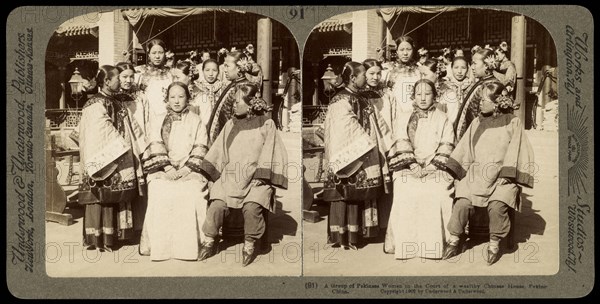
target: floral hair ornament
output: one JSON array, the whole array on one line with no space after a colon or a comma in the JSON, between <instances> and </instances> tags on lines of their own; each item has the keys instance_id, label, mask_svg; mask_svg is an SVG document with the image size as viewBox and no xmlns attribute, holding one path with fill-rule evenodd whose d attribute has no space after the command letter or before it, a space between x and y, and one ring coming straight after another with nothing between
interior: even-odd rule
<instances>
[{"instance_id":1,"label":"floral hair ornament","mask_svg":"<svg viewBox=\"0 0 600 304\"><path fill-rule=\"evenodd\" d=\"M508 96L498 96L495 103L497 104L499 108L504 110L509 109L514 107L514 103L512 99Z\"/></svg>"},{"instance_id":2,"label":"floral hair ornament","mask_svg":"<svg viewBox=\"0 0 600 304\"><path fill-rule=\"evenodd\" d=\"M167 51L165 54L165 58L169 60L173 59L174 57L174 53L171 51Z\"/></svg>"},{"instance_id":3,"label":"floral hair ornament","mask_svg":"<svg viewBox=\"0 0 600 304\"><path fill-rule=\"evenodd\" d=\"M198 55L198 54L196 50L193 50L188 52L189 58L192 62Z\"/></svg>"},{"instance_id":4,"label":"floral hair ornament","mask_svg":"<svg viewBox=\"0 0 600 304\"><path fill-rule=\"evenodd\" d=\"M485 65L486 65L489 70L495 70L497 67L497 60L495 55L489 55L483 60Z\"/></svg>"},{"instance_id":5,"label":"floral hair ornament","mask_svg":"<svg viewBox=\"0 0 600 304\"><path fill-rule=\"evenodd\" d=\"M249 102L249 110L247 110L251 113L257 113L269 111L272 109L267 105L266 101L259 97L254 96Z\"/></svg>"},{"instance_id":6,"label":"floral hair ornament","mask_svg":"<svg viewBox=\"0 0 600 304\"><path fill-rule=\"evenodd\" d=\"M508 50L508 45L506 41L503 41L499 46L499 47L502 51L506 53Z\"/></svg>"},{"instance_id":7,"label":"floral hair ornament","mask_svg":"<svg viewBox=\"0 0 600 304\"><path fill-rule=\"evenodd\" d=\"M422 57L427 56L428 52L428 50L422 47L418 50L418 53L421 58Z\"/></svg>"},{"instance_id":8,"label":"floral hair ornament","mask_svg":"<svg viewBox=\"0 0 600 304\"><path fill-rule=\"evenodd\" d=\"M227 52L229 51L225 48L221 48L217 53L217 54L222 55L229 53Z\"/></svg>"},{"instance_id":9,"label":"floral hair ornament","mask_svg":"<svg viewBox=\"0 0 600 304\"><path fill-rule=\"evenodd\" d=\"M445 57L448 57L451 53L451 49L448 47L444 48L442 50L443 55L441 56Z\"/></svg>"},{"instance_id":10,"label":"floral hair ornament","mask_svg":"<svg viewBox=\"0 0 600 304\"><path fill-rule=\"evenodd\" d=\"M481 46L477 45L476 45L472 47L471 50L472 55L476 53L477 52L482 49Z\"/></svg>"},{"instance_id":11,"label":"floral hair ornament","mask_svg":"<svg viewBox=\"0 0 600 304\"><path fill-rule=\"evenodd\" d=\"M247 59L249 58L240 58L236 63L236 64L240 70L240 72L247 73L251 71L252 71L252 62Z\"/></svg>"},{"instance_id":12,"label":"floral hair ornament","mask_svg":"<svg viewBox=\"0 0 600 304\"><path fill-rule=\"evenodd\" d=\"M438 75L438 79L445 71L446 73L446 65L443 61L444 56L439 56L437 61L436 68L436 74Z\"/></svg>"}]
</instances>

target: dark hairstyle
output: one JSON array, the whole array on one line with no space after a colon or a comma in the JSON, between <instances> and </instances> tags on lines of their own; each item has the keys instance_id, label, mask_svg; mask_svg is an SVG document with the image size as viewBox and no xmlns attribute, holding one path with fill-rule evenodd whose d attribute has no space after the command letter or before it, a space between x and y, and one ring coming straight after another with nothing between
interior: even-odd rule
<instances>
[{"instance_id":1,"label":"dark hairstyle","mask_svg":"<svg viewBox=\"0 0 600 304\"><path fill-rule=\"evenodd\" d=\"M109 65L102 65L98 70L95 77L96 82L98 87L101 88L104 86L104 83L107 78L110 79L115 76L118 76L119 73L116 67Z\"/></svg>"},{"instance_id":2,"label":"dark hairstyle","mask_svg":"<svg viewBox=\"0 0 600 304\"><path fill-rule=\"evenodd\" d=\"M135 72L135 68L132 63L124 62L120 62L115 65L117 66L115 66L119 73L119 74L126 70L131 70Z\"/></svg>"},{"instance_id":3,"label":"dark hairstyle","mask_svg":"<svg viewBox=\"0 0 600 304\"><path fill-rule=\"evenodd\" d=\"M206 60L202 62L202 70L204 70L205 66L207 63L211 63L211 62L216 64L217 66L217 70L219 65L217 61L211 58L211 59Z\"/></svg>"},{"instance_id":4,"label":"dark hairstyle","mask_svg":"<svg viewBox=\"0 0 600 304\"><path fill-rule=\"evenodd\" d=\"M421 65L427 67L431 72L436 73L437 73L437 67L438 63L437 60L429 58L430 59L425 60Z\"/></svg>"},{"instance_id":5,"label":"dark hairstyle","mask_svg":"<svg viewBox=\"0 0 600 304\"><path fill-rule=\"evenodd\" d=\"M255 97L257 92L258 92L258 86L252 83L241 83L237 85L237 89L243 92L245 94L241 97L246 104L250 105L250 100Z\"/></svg>"},{"instance_id":6,"label":"dark hairstyle","mask_svg":"<svg viewBox=\"0 0 600 304\"><path fill-rule=\"evenodd\" d=\"M236 85L236 88L243 93L242 99L248 106L251 106L250 101L255 98L257 93L259 89L257 85L253 83L240 83ZM268 110L269 109L264 108L257 111L254 107L250 107L250 114L256 116L264 115Z\"/></svg>"},{"instance_id":7,"label":"dark hairstyle","mask_svg":"<svg viewBox=\"0 0 600 304\"><path fill-rule=\"evenodd\" d=\"M211 55L211 51L209 49L205 48L200 51L200 56L201 56L205 53L209 53L207 54Z\"/></svg>"},{"instance_id":8,"label":"dark hairstyle","mask_svg":"<svg viewBox=\"0 0 600 304\"><path fill-rule=\"evenodd\" d=\"M487 97L493 102L496 103L496 99L500 96L502 96L502 92L505 88L504 85L503 85L499 82L494 81L494 82L485 83L483 92L487 93Z\"/></svg>"},{"instance_id":9,"label":"dark hairstyle","mask_svg":"<svg viewBox=\"0 0 600 304\"><path fill-rule=\"evenodd\" d=\"M451 65L451 67L454 67L455 62L461 60L465 61L466 65L467 63L467 68L469 64L467 60L464 56L457 56L453 58Z\"/></svg>"},{"instance_id":10,"label":"dark hairstyle","mask_svg":"<svg viewBox=\"0 0 600 304\"><path fill-rule=\"evenodd\" d=\"M484 84L484 88L486 96L497 106L496 112L501 113L512 113L514 109L514 100L510 97L504 95L505 91L505 86L498 82L492 82Z\"/></svg>"},{"instance_id":11,"label":"dark hairstyle","mask_svg":"<svg viewBox=\"0 0 600 304\"><path fill-rule=\"evenodd\" d=\"M399 36L395 41L397 48L403 42L407 42L412 46L413 50L416 48L416 45L413 39L409 36Z\"/></svg>"},{"instance_id":12,"label":"dark hairstyle","mask_svg":"<svg viewBox=\"0 0 600 304\"><path fill-rule=\"evenodd\" d=\"M230 52L226 55L229 56L234 57L236 62L240 60L241 59L247 58L247 55L241 51L237 50Z\"/></svg>"},{"instance_id":13,"label":"dark hairstyle","mask_svg":"<svg viewBox=\"0 0 600 304\"><path fill-rule=\"evenodd\" d=\"M165 99L165 103L169 102L168 101L170 89L175 86L178 86L183 88L186 94L186 96L189 104L190 98L191 100L191 95L189 91L188 86L181 82L177 81L174 82L172 82L167 88L167 93Z\"/></svg>"},{"instance_id":14,"label":"dark hairstyle","mask_svg":"<svg viewBox=\"0 0 600 304\"><path fill-rule=\"evenodd\" d=\"M413 87L411 98L414 100L416 92L417 87L421 84L426 84L430 86L432 90L433 98L435 99L437 96L437 91L434 83L428 79L422 78L415 82L414 86Z\"/></svg>"},{"instance_id":15,"label":"dark hairstyle","mask_svg":"<svg viewBox=\"0 0 600 304\"><path fill-rule=\"evenodd\" d=\"M184 75L189 76L190 76L191 64L189 61L179 60L174 67L182 71Z\"/></svg>"},{"instance_id":16,"label":"dark hairstyle","mask_svg":"<svg viewBox=\"0 0 600 304\"><path fill-rule=\"evenodd\" d=\"M365 59L367 60L363 61L363 65L365 68L367 70L372 67L376 66L382 69L383 69L381 62L375 59Z\"/></svg>"},{"instance_id":17,"label":"dark hairstyle","mask_svg":"<svg viewBox=\"0 0 600 304\"><path fill-rule=\"evenodd\" d=\"M217 63L220 65L224 63L225 58L227 55L227 53L219 53L218 51L217 56Z\"/></svg>"},{"instance_id":18,"label":"dark hairstyle","mask_svg":"<svg viewBox=\"0 0 600 304\"><path fill-rule=\"evenodd\" d=\"M347 86L350 82L351 76L357 76L360 69L361 67L365 68L364 67L361 63L350 61L345 64L342 70L341 76L343 83Z\"/></svg>"},{"instance_id":19,"label":"dark hairstyle","mask_svg":"<svg viewBox=\"0 0 600 304\"><path fill-rule=\"evenodd\" d=\"M409 61L410 62L412 63L414 60L415 55L416 51L415 50L417 49L414 41L411 37L407 36L401 36L395 40L396 46L396 55L402 41L403 42L406 42L410 44L413 50L410 58Z\"/></svg>"},{"instance_id":20,"label":"dark hairstyle","mask_svg":"<svg viewBox=\"0 0 600 304\"><path fill-rule=\"evenodd\" d=\"M180 70L184 73L183 74L189 77L191 81L196 81L194 80L198 79L199 75L195 73L192 73L192 63L186 60L180 60L176 63L175 68Z\"/></svg>"},{"instance_id":21,"label":"dark hairstyle","mask_svg":"<svg viewBox=\"0 0 600 304\"><path fill-rule=\"evenodd\" d=\"M146 50L147 54L149 54L151 49L155 46L157 45L162 47L165 52L166 50L166 44L160 39L151 39L147 44Z\"/></svg>"}]
</instances>

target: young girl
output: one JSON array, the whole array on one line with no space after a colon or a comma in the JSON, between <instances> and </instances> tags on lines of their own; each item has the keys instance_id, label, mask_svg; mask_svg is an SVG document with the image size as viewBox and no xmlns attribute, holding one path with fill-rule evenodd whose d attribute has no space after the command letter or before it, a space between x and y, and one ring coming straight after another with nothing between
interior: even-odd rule
<instances>
[{"instance_id":1,"label":"young girl","mask_svg":"<svg viewBox=\"0 0 600 304\"><path fill-rule=\"evenodd\" d=\"M263 216L264 208L274 213L274 186L287 190L287 152L277 132L274 121L264 115L269 110L266 102L256 96L258 89L256 85L247 83L240 83L236 91L235 115L224 126L202 163L201 168L209 179L214 183L210 190L210 203L202 230L206 237L202 245L199 260L204 260L216 254L218 247L217 237L230 208L242 209L245 238L242 265L246 266L253 261L259 250L255 245L265 232L265 224Z\"/></svg>"},{"instance_id":2,"label":"young girl","mask_svg":"<svg viewBox=\"0 0 600 304\"><path fill-rule=\"evenodd\" d=\"M345 88L334 96L329 106L324 126L325 130L324 139L325 143L324 166L326 177L324 184L323 199L330 202L330 209L328 231L328 242L347 248L356 249L361 236L367 238L376 237L379 232L379 225L376 201L384 191L384 180L382 171L385 166L385 146L378 123L384 120L377 117L377 110L362 96L358 92L366 85L365 68L362 64L355 62L347 62L343 68L342 75Z\"/></svg>"},{"instance_id":3,"label":"young girl","mask_svg":"<svg viewBox=\"0 0 600 304\"><path fill-rule=\"evenodd\" d=\"M96 82L101 91L84 104L79 128L81 168L81 183L79 187L79 203L85 205L84 224L84 247L110 250L117 245L117 241L129 239L133 236L133 230L131 201L139 192L144 181L141 171L139 156L141 152L138 147L145 145L143 138L135 137L142 132L134 131L130 111L112 96L118 92L120 86L118 69L112 66L104 65L97 71Z\"/></svg>"},{"instance_id":4,"label":"young girl","mask_svg":"<svg viewBox=\"0 0 600 304\"><path fill-rule=\"evenodd\" d=\"M489 215L489 224L490 240L487 259L488 265L495 263L500 257L499 248L499 242L508 235L510 228L510 221L508 217L508 208L519 209L517 197L519 190L518 184L532 188L534 181L532 174L527 169L534 163L533 150L523 130L522 122L512 114L501 113L514 105L509 97L501 96L504 86L499 83L485 83L482 91L481 112L473 121L451 155L446 166L459 181L455 185L455 201L450 221L447 227L451 235L443 258L450 258L458 253L465 228L470 216L474 213L474 206L481 207L486 207Z\"/></svg>"},{"instance_id":5,"label":"young girl","mask_svg":"<svg viewBox=\"0 0 600 304\"><path fill-rule=\"evenodd\" d=\"M448 77L448 79L440 84L440 94L439 103L445 111L451 124L454 124L458 114L459 107L462 105L465 92L472 83L467 76L469 68L467 61L464 57L455 57L451 63L450 75L453 77Z\"/></svg>"},{"instance_id":6,"label":"young girl","mask_svg":"<svg viewBox=\"0 0 600 304\"><path fill-rule=\"evenodd\" d=\"M202 62L202 72L203 76L202 80L196 82L195 85L197 91L193 99L190 104L190 110L201 116L204 126L206 127L217 100L220 95L222 87L222 82L218 79L219 69L217 62L212 59L208 59Z\"/></svg>"},{"instance_id":7,"label":"young girl","mask_svg":"<svg viewBox=\"0 0 600 304\"><path fill-rule=\"evenodd\" d=\"M175 82L168 86L167 114L150 123L159 125L150 135L150 144L143 155L144 169L148 176L148 207L145 219L143 236L140 242L140 254L145 255L150 254L152 260L164 260L172 258L187 260L197 260L201 238L200 229L206 215L207 180L200 174L200 164L207 151L207 135L199 116L189 110L188 101L191 96L185 83Z\"/></svg>"},{"instance_id":8,"label":"young girl","mask_svg":"<svg viewBox=\"0 0 600 304\"><path fill-rule=\"evenodd\" d=\"M413 92L414 109L412 113L406 113L398 117L398 123L403 126L402 131L394 134L395 143L390 153L390 167L394 169L394 192L400 194L393 197L393 204L384 247L384 251L388 253L394 252L397 259L405 259L414 257L441 258L446 237L445 229L450 217L452 205L451 191L447 189L453 179L444 171L447 159L454 147L454 133L445 113L437 108L435 101L437 93L433 82L425 78L416 82Z\"/></svg>"}]
</instances>

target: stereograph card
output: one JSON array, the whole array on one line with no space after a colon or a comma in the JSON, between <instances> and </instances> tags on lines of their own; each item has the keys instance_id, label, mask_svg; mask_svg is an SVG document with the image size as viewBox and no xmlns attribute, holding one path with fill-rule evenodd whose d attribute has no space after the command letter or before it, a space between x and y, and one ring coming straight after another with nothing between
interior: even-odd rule
<instances>
[{"instance_id":1,"label":"stereograph card","mask_svg":"<svg viewBox=\"0 0 600 304\"><path fill-rule=\"evenodd\" d=\"M121 298L580 298L592 292L595 281L593 96L594 92L594 22L589 9L573 5L472 6L422 6L415 2L407 5L335 6L157 6L153 7L21 6L9 13L6 24L7 244L7 284L14 297L28 299Z\"/></svg>"}]
</instances>

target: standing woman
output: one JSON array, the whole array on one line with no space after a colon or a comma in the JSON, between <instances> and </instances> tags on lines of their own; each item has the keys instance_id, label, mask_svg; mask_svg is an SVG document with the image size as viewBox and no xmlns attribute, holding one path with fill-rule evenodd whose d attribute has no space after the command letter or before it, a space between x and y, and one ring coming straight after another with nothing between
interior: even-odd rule
<instances>
[{"instance_id":1,"label":"standing woman","mask_svg":"<svg viewBox=\"0 0 600 304\"><path fill-rule=\"evenodd\" d=\"M149 119L148 100L145 94L135 83L135 68L131 63L121 62L116 65L116 67L119 72L120 88L119 92L114 96L125 105L131 112L135 122L144 132L144 136L148 135L146 129Z\"/></svg>"},{"instance_id":2,"label":"standing woman","mask_svg":"<svg viewBox=\"0 0 600 304\"><path fill-rule=\"evenodd\" d=\"M382 168L385 164L385 158L383 153L386 148L377 125L376 109L359 92L366 84L365 67L357 62L347 62L344 67L341 76L346 87L334 96L329 106L324 126L325 130L324 139L325 144L324 163L326 178L324 185L323 200L330 202L330 209L328 231L328 242L347 248L356 249L361 237L367 238L376 237L379 232L379 224L377 212L377 200L384 190L384 179L382 175Z\"/></svg>"},{"instance_id":3,"label":"standing woman","mask_svg":"<svg viewBox=\"0 0 600 304\"><path fill-rule=\"evenodd\" d=\"M381 147L382 155L386 154L382 151L387 151L392 144L391 123L391 102L388 95L383 93L383 85L381 81L382 66L380 62L374 59L367 59L362 63L366 70L366 89L361 93L376 110L374 115L377 119L377 130L381 131L381 136L383 140ZM382 176L384 180L384 192L377 201L379 224L380 228L385 231L387 227L390 212L392 205L392 185L391 173L388 167L387 159L382 163L381 170Z\"/></svg>"},{"instance_id":4,"label":"standing woman","mask_svg":"<svg viewBox=\"0 0 600 304\"><path fill-rule=\"evenodd\" d=\"M246 75L252 68L252 64L248 59L245 54L239 51L232 51L227 54L224 64L224 72L225 76L228 81L228 85L224 88L216 102L210 117L207 123L208 135L208 146L210 147L217 137L228 120L233 117L234 113L233 107L236 101L236 93L241 84L246 83L250 83L246 77Z\"/></svg>"},{"instance_id":5,"label":"standing woman","mask_svg":"<svg viewBox=\"0 0 600 304\"><path fill-rule=\"evenodd\" d=\"M495 51L496 58L498 65L496 69L493 73L496 78L504 85L507 95L514 96L513 90L515 86L517 73L515 64L509 60L507 56L508 50L508 44L503 41Z\"/></svg>"},{"instance_id":6,"label":"standing woman","mask_svg":"<svg viewBox=\"0 0 600 304\"><path fill-rule=\"evenodd\" d=\"M222 82L218 79L219 69L217 62L213 59L208 59L203 61L201 74L203 75L195 84L196 93L194 95L193 99L190 104L190 109L201 116L204 127L206 128L212 112L215 107L216 102L221 93L222 87Z\"/></svg>"},{"instance_id":7,"label":"standing woman","mask_svg":"<svg viewBox=\"0 0 600 304\"><path fill-rule=\"evenodd\" d=\"M388 77L387 85L391 90L391 94L394 101L392 111L393 118L395 118L396 113L403 112L411 112L413 108L410 98L414 84L420 77L414 57L415 57L415 44L413 38L406 36L401 36L396 40L397 50L397 65L390 73Z\"/></svg>"},{"instance_id":8,"label":"standing woman","mask_svg":"<svg viewBox=\"0 0 600 304\"><path fill-rule=\"evenodd\" d=\"M87 101L83 108L79 131L80 135L81 181L79 188L79 203L85 205L85 210L83 228L84 246L112 251L118 241L130 239L133 235L133 225L131 201L138 193L144 180L141 174L140 153L138 144L139 140L133 130L131 116L126 108L112 96L119 91L119 72L114 66L104 65L97 71L96 82L100 90L94 97Z\"/></svg>"},{"instance_id":9,"label":"standing woman","mask_svg":"<svg viewBox=\"0 0 600 304\"><path fill-rule=\"evenodd\" d=\"M482 91L485 85L492 82L498 82L498 80L494 77L493 72L496 68L496 62L492 50L483 48L476 51L473 56L471 67L474 76L477 80L475 84L469 88L465 95L464 100L458 111L458 115L454 122L454 128L456 137L455 142L457 143L461 138L471 123L480 113L480 105L481 101L484 97Z\"/></svg>"},{"instance_id":10,"label":"standing woman","mask_svg":"<svg viewBox=\"0 0 600 304\"><path fill-rule=\"evenodd\" d=\"M440 104L444 109L451 124L454 124L457 117L459 108L462 104L467 90L473 83L468 76L469 67L466 58L462 57L455 57L451 63L451 65L447 79L440 84L439 99Z\"/></svg>"},{"instance_id":11,"label":"standing woman","mask_svg":"<svg viewBox=\"0 0 600 304\"><path fill-rule=\"evenodd\" d=\"M156 116L163 116L167 111L165 103L166 91L173 78L169 67L165 66L166 60L165 54L166 46L162 40L158 39L153 39L147 43L146 51L147 55L147 64L138 67L138 71L140 74L138 81L138 87L144 92L148 99L149 111L150 120L151 119Z\"/></svg>"},{"instance_id":12,"label":"standing woman","mask_svg":"<svg viewBox=\"0 0 600 304\"><path fill-rule=\"evenodd\" d=\"M134 82L134 67L131 63L121 62L116 65L119 74L120 88L119 92L115 94L115 98L121 102L121 105L128 109L130 115L132 126L140 153L144 151L148 142L148 135L147 130L149 123L148 101L143 91L140 90ZM147 191L145 182L140 191L142 195L135 197L132 207L134 228L138 233L142 231L147 202ZM139 172L138 175L142 176L144 174Z\"/></svg>"}]
</instances>

